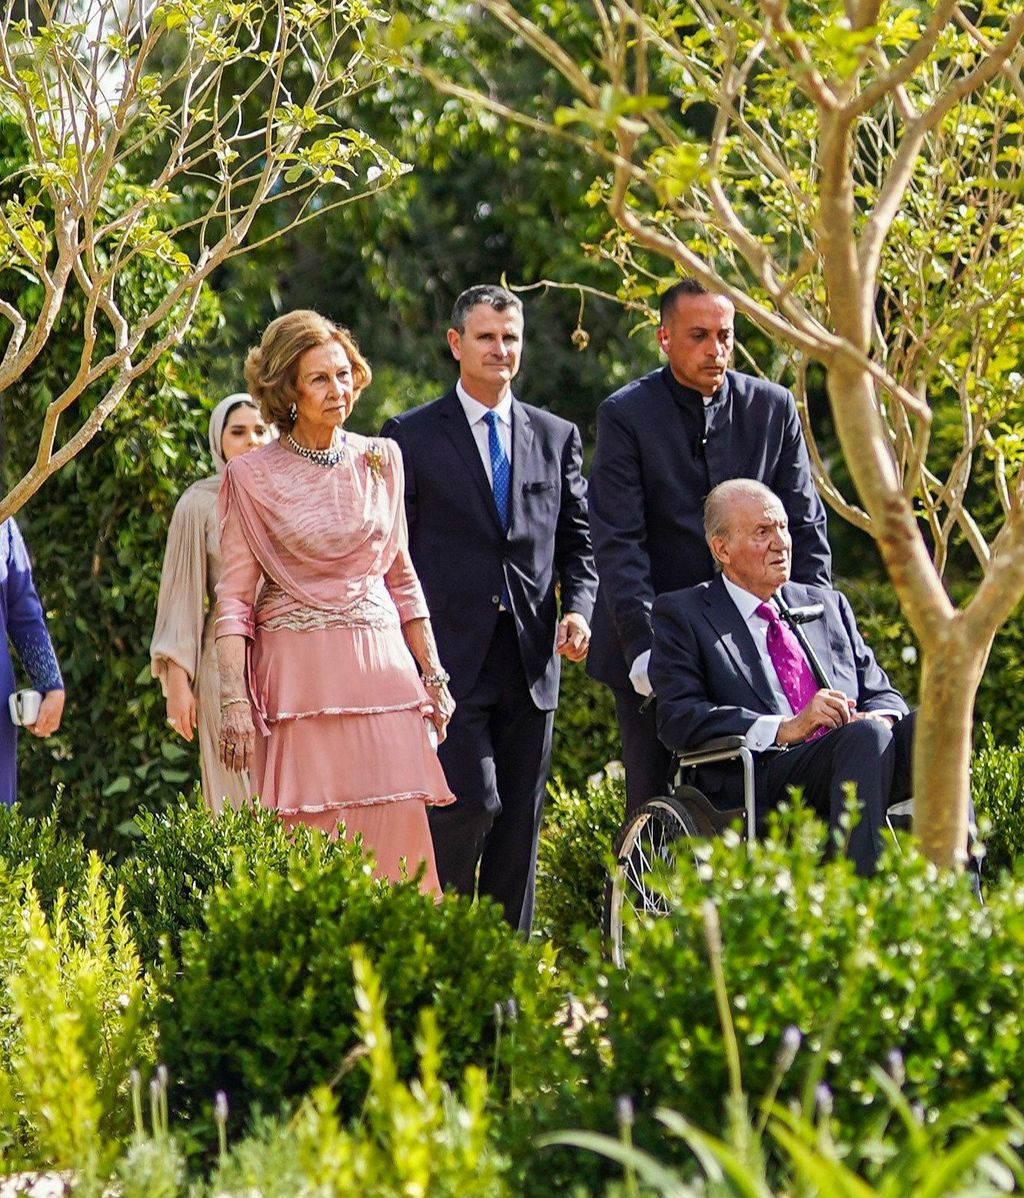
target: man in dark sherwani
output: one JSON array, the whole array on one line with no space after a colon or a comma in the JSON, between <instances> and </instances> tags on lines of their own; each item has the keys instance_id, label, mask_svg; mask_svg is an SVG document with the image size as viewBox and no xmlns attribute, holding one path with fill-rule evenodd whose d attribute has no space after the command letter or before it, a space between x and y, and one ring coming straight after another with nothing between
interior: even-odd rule
<instances>
[{"instance_id":1,"label":"man in dark sherwani","mask_svg":"<svg viewBox=\"0 0 1024 1198\"><path fill-rule=\"evenodd\" d=\"M659 740L647 671L651 646L651 609L656 595L707 581L714 573L702 526L703 501L716 484L735 477L751 478L766 484L783 502L793 542L793 579L799 582L829 586L831 562L824 509L814 485L793 395L783 387L728 369L733 346L734 305L690 278L674 285L662 295L658 341L668 364L614 392L598 409L596 449L589 484L590 525L600 582L587 672L610 687L615 698L626 772L627 814L632 814L650 798L665 792L672 756Z\"/></svg>"}]
</instances>

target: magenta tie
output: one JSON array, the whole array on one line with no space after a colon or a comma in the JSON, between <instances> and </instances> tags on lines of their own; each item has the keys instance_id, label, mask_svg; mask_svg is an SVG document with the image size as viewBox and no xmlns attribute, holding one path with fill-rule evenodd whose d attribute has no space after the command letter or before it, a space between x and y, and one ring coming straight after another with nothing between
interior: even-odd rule
<instances>
[{"instance_id":1,"label":"magenta tie","mask_svg":"<svg viewBox=\"0 0 1024 1198\"><path fill-rule=\"evenodd\" d=\"M754 612L768 622L766 642L768 652L783 691L795 715L799 714L819 690L817 682L795 635L771 604L761 603ZM808 741L824 734L828 729L822 726L809 736Z\"/></svg>"}]
</instances>

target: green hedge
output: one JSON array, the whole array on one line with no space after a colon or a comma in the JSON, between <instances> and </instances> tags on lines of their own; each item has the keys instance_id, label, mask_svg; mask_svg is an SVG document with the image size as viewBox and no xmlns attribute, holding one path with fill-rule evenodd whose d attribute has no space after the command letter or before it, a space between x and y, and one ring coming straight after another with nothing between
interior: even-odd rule
<instances>
[{"instance_id":1,"label":"green hedge","mask_svg":"<svg viewBox=\"0 0 1024 1198\"><path fill-rule=\"evenodd\" d=\"M538 852L535 934L552 941L564 956L578 956L582 934L601 925L607 862L611 857L614 841L624 819L625 801L624 785L619 775L610 778L600 774L581 788L571 790L558 778L549 785L544 822Z\"/></svg>"},{"instance_id":2,"label":"green hedge","mask_svg":"<svg viewBox=\"0 0 1024 1198\"><path fill-rule=\"evenodd\" d=\"M420 1010L432 1006L445 1047L444 1080L457 1085L466 1066L500 1064L502 1078L491 1077L496 1094L506 1085L519 1053L514 1028L527 1023L537 1036L533 1045L557 1039L551 963L510 929L493 903L475 904L450 896L438 905L411 880L390 887L372 878L367 864L354 847L341 843L330 855L294 854L286 875L267 869L237 872L230 883L213 891L205 905L202 929L183 933L180 958L171 958L161 980L164 995L157 1009L163 1057L174 1080L173 1105L209 1136L214 1093L222 1089L241 1120L255 1107L273 1115L318 1084L333 1084L346 1115L357 1112L366 1092L366 1078L345 1059L357 1043L351 962L353 947L359 944L378 974L388 1000L396 1064L403 1080L413 1076Z\"/></svg>"},{"instance_id":3,"label":"green hedge","mask_svg":"<svg viewBox=\"0 0 1024 1198\"><path fill-rule=\"evenodd\" d=\"M908 1099L930 1110L940 1103L966 1119L1024 1100L1024 1038L1019 1017L1024 1004L1024 882L1007 878L991 889L987 908L980 907L964 879L940 873L913 852L886 861L875 880L859 879L845 858L822 863L822 826L803 817L776 823L771 836L750 849L732 836L705 846L699 867L686 858L671 885L672 916L651 923L632 937L626 970L610 969L594 936L569 983L580 1004L574 1036L534 1079L537 1087L513 1121L521 1144L542 1131L571 1128L616 1133L616 1100L627 1094L636 1108L633 1136L638 1145L679 1162L688 1155L682 1144L667 1142L652 1113L667 1105L711 1131L722 1128L728 1082L722 1032L711 980L704 904L712 901L720 919L725 979L748 1092L756 1102L771 1086L783 1029L798 1027L809 1051L783 1079L781 1099L800 1098L811 1058L828 1064L821 1079L834 1091L836 1138L860 1141L877 1117L878 1088L869 1071L896 1048L903 1054ZM533 1195L565 1194L578 1182L595 1193L608 1166L561 1150L529 1156L524 1189Z\"/></svg>"},{"instance_id":4,"label":"green hedge","mask_svg":"<svg viewBox=\"0 0 1024 1198\"><path fill-rule=\"evenodd\" d=\"M551 777L559 779L568 787L578 789L585 787L588 779L601 772L607 763L621 758L621 748L611 690L589 678L582 663L563 662L558 709L555 716L551 770Z\"/></svg>"},{"instance_id":5,"label":"green hedge","mask_svg":"<svg viewBox=\"0 0 1024 1198\"><path fill-rule=\"evenodd\" d=\"M205 902L215 888L228 884L239 871L252 879L259 872L286 875L297 857L326 861L349 852L344 845L328 841L302 827L290 831L283 826L276 813L256 804L238 811L227 809L216 819L211 818L197 789L190 797L180 796L175 804L160 812L139 812L132 833L133 851L112 874L112 883L122 886L140 955L148 969L158 963L165 940L172 955L179 953L181 937L186 930L203 928Z\"/></svg>"},{"instance_id":6,"label":"green hedge","mask_svg":"<svg viewBox=\"0 0 1024 1198\"><path fill-rule=\"evenodd\" d=\"M971 791L986 853L984 868L986 877L993 878L1000 871L1015 865L1024 857L1024 730L1019 730L1015 744L997 744L990 727L984 725L979 731L979 742L971 759Z\"/></svg>"}]
</instances>

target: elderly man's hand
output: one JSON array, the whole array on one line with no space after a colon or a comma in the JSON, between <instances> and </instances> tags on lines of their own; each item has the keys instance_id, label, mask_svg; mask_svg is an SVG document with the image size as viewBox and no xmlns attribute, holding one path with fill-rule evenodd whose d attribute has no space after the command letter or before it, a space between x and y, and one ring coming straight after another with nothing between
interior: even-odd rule
<instances>
[{"instance_id":1,"label":"elderly man's hand","mask_svg":"<svg viewBox=\"0 0 1024 1198\"><path fill-rule=\"evenodd\" d=\"M556 640L556 652L572 661L582 661L586 656L589 648L590 630L588 622L578 613L570 612L565 615L558 625Z\"/></svg>"},{"instance_id":2,"label":"elderly man's hand","mask_svg":"<svg viewBox=\"0 0 1024 1198\"><path fill-rule=\"evenodd\" d=\"M820 689L799 714L781 722L776 737L776 743L784 746L802 742L822 727L832 730L851 721L854 704L844 692L830 689Z\"/></svg>"}]
</instances>

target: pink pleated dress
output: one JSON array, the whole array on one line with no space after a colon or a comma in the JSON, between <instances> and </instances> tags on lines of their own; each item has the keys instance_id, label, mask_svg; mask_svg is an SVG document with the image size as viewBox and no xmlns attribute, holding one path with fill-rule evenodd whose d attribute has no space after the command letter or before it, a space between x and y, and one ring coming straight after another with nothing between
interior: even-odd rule
<instances>
[{"instance_id":1,"label":"pink pleated dress","mask_svg":"<svg viewBox=\"0 0 1024 1198\"><path fill-rule=\"evenodd\" d=\"M222 572L217 588L217 636L246 636L249 696L257 731L253 784L263 803L290 825L301 823L334 833L340 820L349 839L360 833L382 876L394 879L426 862L423 889L440 892L425 808L454 802L427 730L430 702L400 628L403 622L429 614L408 553L401 454L394 442L346 434L340 463L330 468L305 460L277 442L229 462L219 499Z\"/></svg>"}]
</instances>

